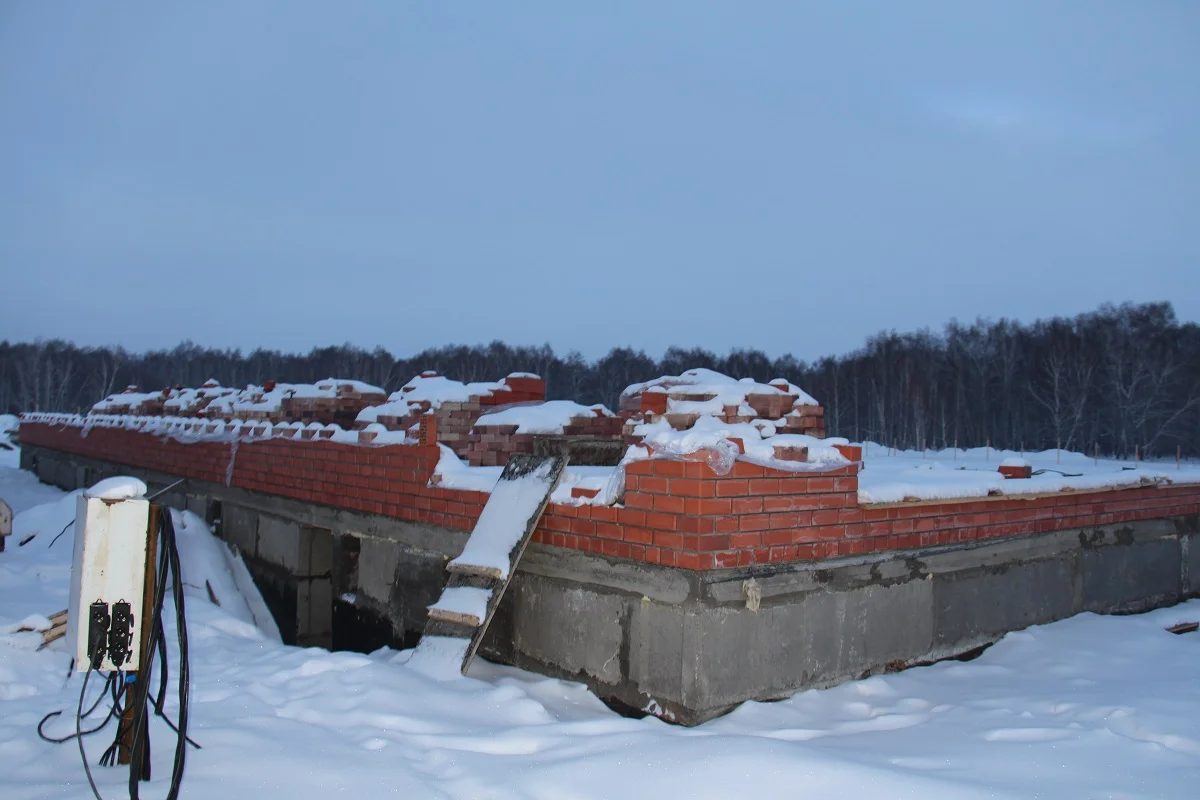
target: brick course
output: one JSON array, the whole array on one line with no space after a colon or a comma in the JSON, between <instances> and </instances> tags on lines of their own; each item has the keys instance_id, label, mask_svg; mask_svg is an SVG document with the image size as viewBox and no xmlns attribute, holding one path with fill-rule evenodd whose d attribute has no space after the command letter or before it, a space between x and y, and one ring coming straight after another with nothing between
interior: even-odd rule
<instances>
[{"instance_id":1,"label":"brick course","mask_svg":"<svg viewBox=\"0 0 1200 800\"><path fill-rule=\"evenodd\" d=\"M1188 485L1149 486L1110 491L1062 492L1051 495L866 506L858 504L858 463L822 472L788 472L739 461L728 475L718 477L704 463L654 459L627 464L624 506L550 505L533 541L613 557L696 570L820 559L963 543L1148 519L1200 514L1200 487ZM205 441L190 443L126 429L95 427L85 435L79 427L22 421L21 443L224 485L242 489L411 521L471 530L489 494L428 485L440 455L436 443L440 420L426 419L419 443L373 447L296 437L241 441L235 451L231 442Z\"/></svg>"}]
</instances>

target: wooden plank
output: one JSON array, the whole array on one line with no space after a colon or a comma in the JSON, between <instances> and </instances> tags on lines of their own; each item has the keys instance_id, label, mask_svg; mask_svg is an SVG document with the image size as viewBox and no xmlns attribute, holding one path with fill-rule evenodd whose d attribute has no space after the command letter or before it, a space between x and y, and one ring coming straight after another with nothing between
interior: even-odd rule
<instances>
[{"instance_id":1,"label":"wooden plank","mask_svg":"<svg viewBox=\"0 0 1200 800\"><path fill-rule=\"evenodd\" d=\"M461 640L464 647L460 672L466 673L523 553L560 479L567 460L563 455L537 456L521 454L510 458L471 535L476 538L474 548L469 538L463 555L446 566L449 576L440 603L445 598L447 607L438 607L437 602L429 608L423 640L438 641L431 653L451 640ZM490 592L482 620L477 616L475 603L463 603L463 594L451 600L455 588L468 588ZM512 547L505 556L498 555L510 542ZM497 565L501 559L507 560L507 569ZM482 565L463 558L489 562ZM423 649L418 645L418 657Z\"/></svg>"},{"instance_id":2,"label":"wooden plank","mask_svg":"<svg viewBox=\"0 0 1200 800\"><path fill-rule=\"evenodd\" d=\"M494 616L496 610L516 571L516 566L524 552L549 502L550 496L557 486L568 459L562 455L543 457L519 454L512 456L488 502L504 502L503 492L498 491L505 480L517 480L548 463L550 471L546 490L535 510L526 521L522 536L509 556L508 577L498 581L488 605L487 617L477 628L464 657L461 672L465 675Z\"/></svg>"},{"instance_id":3,"label":"wooden plank","mask_svg":"<svg viewBox=\"0 0 1200 800\"><path fill-rule=\"evenodd\" d=\"M476 616L449 610L431 607L428 612L429 619L443 621L469 627L472 630L480 625L481 620Z\"/></svg>"},{"instance_id":4,"label":"wooden plank","mask_svg":"<svg viewBox=\"0 0 1200 800\"><path fill-rule=\"evenodd\" d=\"M492 567L470 564L451 563L447 568L449 573L465 576L471 576L488 579L499 582L502 574L499 569Z\"/></svg>"}]
</instances>

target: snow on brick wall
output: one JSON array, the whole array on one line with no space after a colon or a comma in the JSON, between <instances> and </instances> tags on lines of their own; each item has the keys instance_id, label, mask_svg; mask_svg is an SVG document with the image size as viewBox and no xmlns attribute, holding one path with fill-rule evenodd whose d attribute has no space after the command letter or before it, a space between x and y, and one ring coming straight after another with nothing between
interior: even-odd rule
<instances>
[{"instance_id":1,"label":"snow on brick wall","mask_svg":"<svg viewBox=\"0 0 1200 800\"><path fill-rule=\"evenodd\" d=\"M552 504L535 534L534 542L619 558L696 570L820 559L938 546L967 545L977 541L1140 520L1200 514L1200 487L1193 485L1152 485L1116 490L1060 492L1048 495L987 497L955 502L900 503L877 507L858 504L859 463L836 466L810 465L804 473L738 460L727 475L717 475L702 462L647 458L625 464L625 492L621 506ZM203 481L266 494L469 531L488 497L487 492L429 485L443 451L430 441L372 447L324 439L274 438L240 442L235 451L231 441L185 441L122 427L92 427L85 436L81 418L64 415L26 415L21 424L22 443Z\"/></svg>"}]
</instances>

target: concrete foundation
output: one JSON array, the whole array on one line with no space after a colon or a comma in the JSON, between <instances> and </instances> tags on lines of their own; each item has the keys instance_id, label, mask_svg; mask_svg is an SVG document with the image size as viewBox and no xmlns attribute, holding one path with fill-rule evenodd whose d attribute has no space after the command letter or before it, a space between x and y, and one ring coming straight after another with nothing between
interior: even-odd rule
<instances>
[{"instance_id":1,"label":"concrete foundation","mask_svg":"<svg viewBox=\"0 0 1200 800\"><path fill-rule=\"evenodd\" d=\"M554 547L531 544L480 650L485 656L550 675L580 680L613 705L689 724L701 723L749 699L778 699L794 692L970 651L1011 631L1088 611L1118 613L1142 611L1200 594L1200 518L1191 515L944 547L822 561L699 571L645 564ZM196 511L215 523L218 534L242 553L287 641L345 649L413 646L425 623L425 610L444 586L446 562L460 552L468 536L464 531L296 501L193 480L161 499L172 506ZM22 450L22 465L47 482L70 490L119 473L140 477L154 488L172 484L174 477L32 446Z\"/></svg>"}]
</instances>

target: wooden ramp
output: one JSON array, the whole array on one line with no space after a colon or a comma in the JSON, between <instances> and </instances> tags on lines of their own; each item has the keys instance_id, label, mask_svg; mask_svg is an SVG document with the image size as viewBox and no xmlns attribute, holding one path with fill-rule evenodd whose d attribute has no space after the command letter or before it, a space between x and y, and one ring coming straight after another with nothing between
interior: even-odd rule
<instances>
[{"instance_id":1,"label":"wooden ramp","mask_svg":"<svg viewBox=\"0 0 1200 800\"><path fill-rule=\"evenodd\" d=\"M466 673L523 553L567 464L564 456L513 455L510 459L483 510L462 553L448 564L449 580L439 600L430 607L423 637L412 658L419 662L424 659L455 660L461 655L460 673Z\"/></svg>"}]
</instances>

